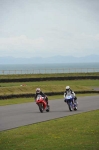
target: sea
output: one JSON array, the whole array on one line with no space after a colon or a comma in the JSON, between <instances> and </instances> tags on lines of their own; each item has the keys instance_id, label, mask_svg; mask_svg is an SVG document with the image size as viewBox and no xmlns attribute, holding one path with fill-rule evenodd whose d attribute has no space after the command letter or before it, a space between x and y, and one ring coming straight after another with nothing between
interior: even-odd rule
<instances>
[{"instance_id":1,"label":"sea","mask_svg":"<svg viewBox=\"0 0 99 150\"><path fill-rule=\"evenodd\" d=\"M99 62L94 63L92 62L88 63L60 63L50 64L52 63L48 64L0 64L0 75L15 74L44 74L59 73L78 73L95 72L99 72Z\"/></svg>"}]
</instances>

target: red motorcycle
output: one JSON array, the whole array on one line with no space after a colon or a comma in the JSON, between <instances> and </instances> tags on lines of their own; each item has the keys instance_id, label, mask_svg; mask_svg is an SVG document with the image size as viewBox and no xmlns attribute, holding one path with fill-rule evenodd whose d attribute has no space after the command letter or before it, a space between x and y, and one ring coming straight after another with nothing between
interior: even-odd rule
<instances>
[{"instance_id":1,"label":"red motorcycle","mask_svg":"<svg viewBox=\"0 0 99 150\"><path fill-rule=\"evenodd\" d=\"M47 104L45 100L43 99L45 98L40 95L38 95L36 100L36 104L37 104L41 113L43 113L45 109L48 113L49 112L49 108L50 109L48 105L47 107Z\"/></svg>"}]
</instances>

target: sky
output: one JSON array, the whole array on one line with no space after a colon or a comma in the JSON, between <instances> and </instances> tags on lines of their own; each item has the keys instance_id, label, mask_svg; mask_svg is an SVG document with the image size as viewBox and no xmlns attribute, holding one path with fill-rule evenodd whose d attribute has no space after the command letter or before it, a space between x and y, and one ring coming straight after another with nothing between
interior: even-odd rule
<instances>
[{"instance_id":1,"label":"sky","mask_svg":"<svg viewBox=\"0 0 99 150\"><path fill-rule=\"evenodd\" d=\"M79 57L90 55L99 55L99 0L0 0L0 56L2 57L7 56L28 58L31 57L38 57L36 56L46 57L58 55L67 56L69 55Z\"/></svg>"}]
</instances>

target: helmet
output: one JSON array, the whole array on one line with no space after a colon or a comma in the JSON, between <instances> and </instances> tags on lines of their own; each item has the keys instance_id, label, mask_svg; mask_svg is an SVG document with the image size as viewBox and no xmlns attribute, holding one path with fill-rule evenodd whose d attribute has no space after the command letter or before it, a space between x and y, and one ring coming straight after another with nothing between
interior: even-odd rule
<instances>
[{"instance_id":1,"label":"helmet","mask_svg":"<svg viewBox=\"0 0 99 150\"><path fill-rule=\"evenodd\" d=\"M71 88L68 86L66 86L66 90L69 90Z\"/></svg>"},{"instance_id":2,"label":"helmet","mask_svg":"<svg viewBox=\"0 0 99 150\"><path fill-rule=\"evenodd\" d=\"M37 88L36 91L36 93L40 93L41 89L40 91L40 88Z\"/></svg>"}]
</instances>

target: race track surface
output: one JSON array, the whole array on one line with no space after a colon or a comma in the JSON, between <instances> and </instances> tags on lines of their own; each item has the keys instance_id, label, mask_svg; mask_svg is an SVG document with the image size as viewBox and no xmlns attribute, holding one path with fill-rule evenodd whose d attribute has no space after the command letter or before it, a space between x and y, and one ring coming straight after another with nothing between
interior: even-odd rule
<instances>
[{"instance_id":1,"label":"race track surface","mask_svg":"<svg viewBox=\"0 0 99 150\"><path fill-rule=\"evenodd\" d=\"M64 99L54 100L49 101L50 107L50 112L48 112L40 113L38 107L35 102L31 103L17 104L14 105L0 106L0 131L6 130L14 128L21 126L27 125L35 123L49 120L62 117L76 114L93 110L99 109L99 96L87 96L85 97L79 97L78 100L78 109L79 110L70 112L67 105L63 100Z\"/></svg>"}]
</instances>

